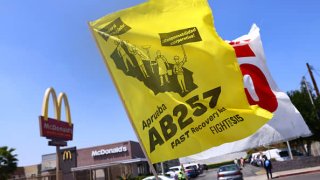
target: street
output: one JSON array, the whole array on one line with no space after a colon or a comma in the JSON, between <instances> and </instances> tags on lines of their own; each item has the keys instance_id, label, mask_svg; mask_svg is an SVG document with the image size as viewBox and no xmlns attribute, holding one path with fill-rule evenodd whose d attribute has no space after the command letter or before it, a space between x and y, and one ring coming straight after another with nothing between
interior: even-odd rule
<instances>
[{"instance_id":1,"label":"street","mask_svg":"<svg viewBox=\"0 0 320 180\"><path fill-rule=\"evenodd\" d=\"M302 180L300 179L307 180L319 180L320 178L320 172L316 172L318 173L301 174L301 175L290 176L277 178L277 179L282 180Z\"/></svg>"},{"instance_id":2,"label":"street","mask_svg":"<svg viewBox=\"0 0 320 180\"><path fill-rule=\"evenodd\" d=\"M282 177L273 177L280 180L302 180L300 179L309 180L319 180L320 178L320 172L316 172L318 173L312 173L296 175L292 176ZM247 177L252 177L256 176L258 177L255 173L258 172L261 174L262 171L264 174L264 169L257 167L249 165L246 165L242 170L242 172L244 176L244 180L246 180ZM217 169L209 169L208 171L204 171L204 173L200 175L196 178L194 178L192 179L199 180L217 180ZM266 175L265 178L266 179L267 179Z\"/></svg>"},{"instance_id":3,"label":"street","mask_svg":"<svg viewBox=\"0 0 320 180\"><path fill-rule=\"evenodd\" d=\"M246 165L243 169L242 167L242 172L245 178L246 177L253 176L257 175L255 173L259 171L264 170L264 169L250 165ZM204 173L200 175L196 178L193 179L199 180L216 179L217 179L217 169L209 169L208 171L204 171Z\"/></svg>"},{"instance_id":4,"label":"street","mask_svg":"<svg viewBox=\"0 0 320 180\"><path fill-rule=\"evenodd\" d=\"M200 180L208 180L208 179L212 180L216 180L217 178L217 169L210 169L206 171L205 171L196 178L193 179Z\"/></svg>"}]
</instances>

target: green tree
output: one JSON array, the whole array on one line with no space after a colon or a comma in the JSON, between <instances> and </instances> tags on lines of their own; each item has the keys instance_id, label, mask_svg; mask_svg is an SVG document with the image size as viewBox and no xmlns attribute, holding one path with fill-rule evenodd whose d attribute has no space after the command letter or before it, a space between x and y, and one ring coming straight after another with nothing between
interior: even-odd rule
<instances>
[{"instance_id":1,"label":"green tree","mask_svg":"<svg viewBox=\"0 0 320 180\"><path fill-rule=\"evenodd\" d=\"M288 96L289 96L292 102L299 111L304 119L309 128L313 134L312 136L295 140L294 143L301 144L303 147L303 142L307 142L307 151L308 155L310 155L311 143L316 140L320 140L320 120L318 115L317 117L318 110L319 112L320 102L320 98L318 97L316 98L314 94L311 94L314 100L315 108L312 104L306 86L302 81L301 84L300 90L296 90L288 92ZM308 83L308 88L311 89L311 87Z\"/></svg>"},{"instance_id":2,"label":"green tree","mask_svg":"<svg viewBox=\"0 0 320 180\"><path fill-rule=\"evenodd\" d=\"M1 180L5 180L9 178L9 175L13 173L17 168L17 155L12 152L16 150L12 148L10 148L10 149L6 146L3 147L0 147L0 178Z\"/></svg>"},{"instance_id":3,"label":"green tree","mask_svg":"<svg viewBox=\"0 0 320 180\"><path fill-rule=\"evenodd\" d=\"M320 118L320 97L317 97L315 101L314 102L317 109L317 113L319 120Z\"/></svg>"}]
</instances>

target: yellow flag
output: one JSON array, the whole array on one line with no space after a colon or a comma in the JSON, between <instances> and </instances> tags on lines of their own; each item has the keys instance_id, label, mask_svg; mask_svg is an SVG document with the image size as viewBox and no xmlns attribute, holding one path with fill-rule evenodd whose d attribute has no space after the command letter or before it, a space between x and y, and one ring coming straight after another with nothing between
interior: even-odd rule
<instances>
[{"instance_id":1,"label":"yellow flag","mask_svg":"<svg viewBox=\"0 0 320 180\"><path fill-rule=\"evenodd\" d=\"M246 98L241 73L232 47L227 44L219 37L214 28L211 10L206 0L149 0L148 2L108 15L90 23L93 34L104 58L106 64L124 104L132 124L148 156L153 163L190 155L224 143L235 141L246 137L255 132L271 118L272 114L261 108L249 105Z\"/></svg>"}]
</instances>

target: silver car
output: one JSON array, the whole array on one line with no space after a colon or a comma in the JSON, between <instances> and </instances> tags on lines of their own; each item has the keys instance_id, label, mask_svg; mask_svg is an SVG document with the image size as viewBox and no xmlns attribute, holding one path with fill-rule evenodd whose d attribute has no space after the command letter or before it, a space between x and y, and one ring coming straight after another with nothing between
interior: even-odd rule
<instances>
[{"instance_id":1,"label":"silver car","mask_svg":"<svg viewBox=\"0 0 320 180\"><path fill-rule=\"evenodd\" d=\"M219 167L218 171L217 172L217 176L218 180L243 180L243 175L240 168L235 164L229 164L231 165L226 165Z\"/></svg>"},{"instance_id":2,"label":"silver car","mask_svg":"<svg viewBox=\"0 0 320 180\"><path fill-rule=\"evenodd\" d=\"M173 178L167 177L162 175L158 175L158 179L161 180L175 180ZM157 179L153 176L150 176L143 179L144 180L155 180Z\"/></svg>"}]
</instances>

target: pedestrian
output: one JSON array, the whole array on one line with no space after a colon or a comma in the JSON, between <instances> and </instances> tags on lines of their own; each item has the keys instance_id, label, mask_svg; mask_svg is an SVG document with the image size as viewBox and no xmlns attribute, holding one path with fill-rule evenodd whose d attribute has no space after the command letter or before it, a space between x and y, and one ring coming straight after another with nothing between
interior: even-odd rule
<instances>
[{"instance_id":1,"label":"pedestrian","mask_svg":"<svg viewBox=\"0 0 320 180\"><path fill-rule=\"evenodd\" d=\"M240 165L242 169L244 166L244 158L242 156L240 159Z\"/></svg>"},{"instance_id":2,"label":"pedestrian","mask_svg":"<svg viewBox=\"0 0 320 180\"><path fill-rule=\"evenodd\" d=\"M247 160L248 161L246 162L251 164L252 160L252 154L250 154Z\"/></svg>"},{"instance_id":3,"label":"pedestrian","mask_svg":"<svg viewBox=\"0 0 320 180\"><path fill-rule=\"evenodd\" d=\"M257 157L253 156L252 155L250 163L252 166L254 162L255 162L256 158Z\"/></svg>"},{"instance_id":4,"label":"pedestrian","mask_svg":"<svg viewBox=\"0 0 320 180\"><path fill-rule=\"evenodd\" d=\"M185 176L184 172L180 171L178 175L178 180L186 180L186 176Z\"/></svg>"},{"instance_id":5,"label":"pedestrian","mask_svg":"<svg viewBox=\"0 0 320 180\"><path fill-rule=\"evenodd\" d=\"M235 158L234 163L235 164L239 167L238 160L239 159Z\"/></svg>"},{"instance_id":6,"label":"pedestrian","mask_svg":"<svg viewBox=\"0 0 320 180\"><path fill-rule=\"evenodd\" d=\"M272 179L272 165L271 160L268 159L266 155L264 155L264 167L266 171L267 177L269 180L269 174L271 179Z\"/></svg>"},{"instance_id":7,"label":"pedestrian","mask_svg":"<svg viewBox=\"0 0 320 180\"><path fill-rule=\"evenodd\" d=\"M181 168L178 174L178 180L186 180L187 179L183 165L181 163Z\"/></svg>"}]
</instances>

